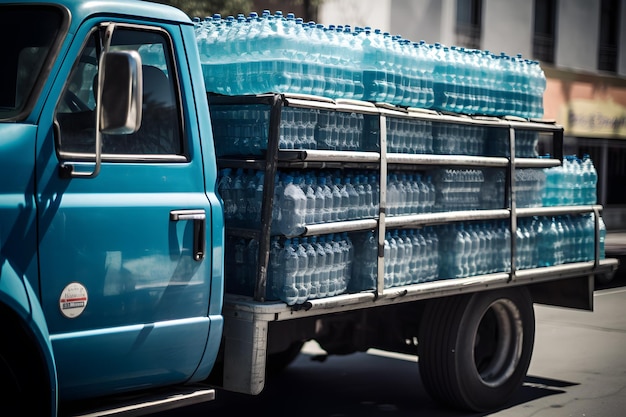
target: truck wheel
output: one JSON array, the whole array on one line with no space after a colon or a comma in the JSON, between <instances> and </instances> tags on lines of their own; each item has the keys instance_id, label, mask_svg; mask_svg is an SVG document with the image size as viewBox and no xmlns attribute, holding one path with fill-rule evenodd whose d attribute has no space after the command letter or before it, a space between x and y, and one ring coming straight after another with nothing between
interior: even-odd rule
<instances>
[{"instance_id":1,"label":"truck wheel","mask_svg":"<svg viewBox=\"0 0 626 417\"><path fill-rule=\"evenodd\" d=\"M20 326L9 319L7 323L3 323L0 330L3 335L11 335L10 339L6 337L0 339L0 416L41 416L50 415L50 389L49 384L45 382L47 377L40 367L39 352L30 344L24 343L26 339ZM0 313L5 311L0 307ZM10 316L0 314L5 318Z\"/></svg>"},{"instance_id":2,"label":"truck wheel","mask_svg":"<svg viewBox=\"0 0 626 417\"><path fill-rule=\"evenodd\" d=\"M533 304L528 289L520 287L495 290L433 300L427 303L421 322L418 347L420 374L425 388L434 399L452 407L477 411L493 410L506 404L521 384L527 372L533 349L535 328Z\"/></svg>"}]
</instances>

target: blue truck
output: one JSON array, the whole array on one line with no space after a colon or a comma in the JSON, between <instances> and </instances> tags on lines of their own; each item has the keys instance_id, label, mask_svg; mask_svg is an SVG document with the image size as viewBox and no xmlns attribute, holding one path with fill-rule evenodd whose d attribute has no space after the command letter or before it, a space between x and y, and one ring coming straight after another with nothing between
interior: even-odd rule
<instances>
[{"instance_id":1,"label":"blue truck","mask_svg":"<svg viewBox=\"0 0 626 417\"><path fill-rule=\"evenodd\" d=\"M173 7L141 1L104 0L0 1L0 36L4 43L0 82L0 343L0 415L101 415L113 411L135 415L212 399L219 388L253 395L262 392L267 373L290 364L306 340L315 340L330 354L343 354L373 347L419 354L422 379L430 394L445 403L475 411L500 407L520 385L530 362L534 336L533 302L592 310L594 276L612 274L619 262L601 256L601 206L516 207L516 170L553 168L562 164L562 128L550 121L470 117L406 109L383 104L274 93L232 97L208 94L192 19ZM372 284L339 291L293 303L281 299L272 265L283 262L273 256L274 244L287 245L272 227L277 172L328 168L374 171L379 182L375 213L371 216L305 225L296 232L299 239L332 234L351 237L355 249L362 235L374 236L376 246L372 255L354 254L352 273L370 260L375 272ZM500 256L503 269L479 269L443 279L386 281L387 245L391 230L451 230L451 224L502 223L510 235ZM429 171L449 167L498 169L504 175L484 190L483 195L500 194L501 205L468 210L456 207L428 213L393 213L387 208L387 174L393 170ZM438 124L495 130L511 140L502 156L388 153L394 122ZM286 108L355 116L373 147L359 151L280 149L281 117L289 113ZM549 265L518 267L528 238L538 247L543 234L521 234L525 219L560 218L590 220L589 256ZM265 173L258 222L229 224L228 202L218 191L218 179L223 169L254 169ZM222 127L256 113L238 111L259 105L265 114L265 149L253 157L230 156L223 148L233 143ZM521 131L546 134L554 147L551 158L515 158L515 137ZM252 261L245 265L236 252L238 240L256 243Z\"/></svg>"}]
</instances>

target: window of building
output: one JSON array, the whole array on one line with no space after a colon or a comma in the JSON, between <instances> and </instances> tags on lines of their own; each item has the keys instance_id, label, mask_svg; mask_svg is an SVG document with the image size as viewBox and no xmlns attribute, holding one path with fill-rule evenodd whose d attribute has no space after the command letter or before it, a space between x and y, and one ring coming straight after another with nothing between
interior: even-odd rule
<instances>
[{"instance_id":1,"label":"window of building","mask_svg":"<svg viewBox=\"0 0 626 417\"><path fill-rule=\"evenodd\" d=\"M554 63L555 49L555 38L557 13L556 0L535 0L534 5L534 21L533 44L533 55L535 59L547 63Z\"/></svg>"},{"instance_id":2,"label":"window of building","mask_svg":"<svg viewBox=\"0 0 626 417\"><path fill-rule=\"evenodd\" d=\"M482 0L457 0L456 36L456 44L459 46L475 49L479 49L480 45L482 20Z\"/></svg>"},{"instance_id":3,"label":"window of building","mask_svg":"<svg viewBox=\"0 0 626 417\"><path fill-rule=\"evenodd\" d=\"M619 40L620 4L619 0L601 0L599 46L598 69L604 71L617 72L617 56Z\"/></svg>"}]
</instances>

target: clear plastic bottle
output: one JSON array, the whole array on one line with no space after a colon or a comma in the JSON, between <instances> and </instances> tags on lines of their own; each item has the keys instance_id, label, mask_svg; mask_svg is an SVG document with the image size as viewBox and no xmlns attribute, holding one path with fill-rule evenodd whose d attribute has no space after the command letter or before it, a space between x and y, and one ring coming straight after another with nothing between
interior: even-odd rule
<instances>
[{"instance_id":1,"label":"clear plastic bottle","mask_svg":"<svg viewBox=\"0 0 626 417\"><path fill-rule=\"evenodd\" d=\"M391 234L390 245L390 259L393 266L393 271L392 275L391 286L394 287L401 285L402 279L402 264L403 260L402 258L404 251L404 243L399 237L398 230L394 230L393 234Z\"/></svg>"},{"instance_id":2,"label":"clear plastic bottle","mask_svg":"<svg viewBox=\"0 0 626 417\"><path fill-rule=\"evenodd\" d=\"M282 256L283 249L277 236L271 238L268 270L267 279L267 285L269 296L273 299L278 299L280 291L279 285L283 275L283 265L284 267Z\"/></svg>"},{"instance_id":3,"label":"clear plastic bottle","mask_svg":"<svg viewBox=\"0 0 626 417\"><path fill-rule=\"evenodd\" d=\"M354 244L347 232L343 232L341 236L340 244L344 253L344 272L342 286L342 292L346 292L353 274L354 264L354 259L355 253Z\"/></svg>"},{"instance_id":4,"label":"clear plastic bottle","mask_svg":"<svg viewBox=\"0 0 626 417\"><path fill-rule=\"evenodd\" d=\"M316 194L315 193L314 182L315 178L311 175L306 176L304 192L306 199L305 220L305 224L312 224L316 223L316 217L317 203L318 203Z\"/></svg>"},{"instance_id":5,"label":"clear plastic bottle","mask_svg":"<svg viewBox=\"0 0 626 417\"><path fill-rule=\"evenodd\" d=\"M327 261L327 253L324 246L325 240L325 236L321 236L312 242L317 254L317 263L318 277L317 282L319 286L317 293L319 298L323 298L328 296L329 294L330 264Z\"/></svg>"},{"instance_id":6,"label":"clear plastic bottle","mask_svg":"<svg viewBox=\"0 0 626 417\"><path fill-rule=\"evenodd\" d=\"M287 175L284 182L284 187L280 201L280 218L278 222L278 228L279 232L286 236L295 236L302 233L304 229L305 217L306 197L301 188L294 184L294 177Z\"/></svg>"},{"instance_id":7,"label":"clear plastic bottle","mask_svg":"<svg viewBox=\"0 0 626 417\"><path fill-rule=\"evenodd\" d=\"M327 235L320 238L320 243L324 250L326 255L325 260L325 269L328 275L328 281L323 281L322 285L327 284L327 289L326 293L328 297L336 295L336 288L337 272L335 262L335 253L333 249L332 242L332 235Z\"/></svg>"},{"instance_id":8,"label":"clear plastic bottle","mask_svg":"<svg viewBox=\"0 0 626 417\"><path fill-rule=\"evenodd\" d=\"M296 278L299 274L298 267L298 256L293 245L292 239L287 239L284 245L284 249L282 254L283 266L283 273L281 277L279 286L280 290L278 295L280 299L289 305L295 305L298 300L299 293L296 284Z\"/></svg>"},{"instance_id":9,"label":"clear plastic bottle","mask_svg":"<svg viewBox=\"0 0 626 417\"><path fill-rule=\"evenodd\" d=\"M593 260L595 257L595 222L593 214L584 214L583 217L584 239L583 240L583 259L586 261Z\"/></svg>"},{"instance_id":10,"label":"clear plastic bottle","mask_svg":"<svg viewBox=\"0 0 626 417\"><path fill-rule=\"evenodd\" d=\"M582 182L584 187L583 196L583 204L596 204L597 199L596 195L597 177L597 172L591 158L588 154L584 154L582 162Z\"/></svg>"},{"instance_id":11,"label":"clear plastic bottle","mask_svg":"<svg viewBox=\"0 0 626 417\"><path fill-rule=\"evenodd\" d=\"M304 282L307 289L308 299L313 299L317 298L317 289L318 291L316 280L317 255L315 249L307 237L301 238L301 245L303 246L305 254L307 258L306 265L306 269L303 274L304 274Z\"/></svg>"},{"instance_id":12,"label":"clear plastic bottle","mask_svg":"<svg viewBox=\"0 0 626 417\"><path fill-rule=\"evenodd\" d=\"M343 276L345 268L345 264L344 253L339 242L339 236L332 234L329 237L328 243L331 248L332 252L331 277L330 282L330 287L329 291L330 295L337 295L343 292L342 290L344 277Z\"/></svg>"},{"instance_id":13,"label":"clear plastic bottle","mask_svg":"<svg viewBox=\"0 0 626 417\"><path fill-rule=\"evenodd\" d=\"M387 202L386 200L387 208L387 213L391 216L395 216L399 214L399 192L397 186L398 180L396 174L389 174L387 181Z\"/></svg>"},{"instance_id":14,"label":"clear plastic bottle","mask_svg":"<svg viewBox=\"0 0 626 417\"><path fill-rule=\"evenodd\" d=\"M307 275L308 271L308 258L305 247L298 238L294 238L292 241L297 257L297 270L298 272L295 279L296 288L298 292L296 304L303 304L309 297L310 279L310 275Z\"/></svg>"},{"instance_id":15,"label":"clear plastic bottle","mask_svg":"<svg viewBox=\"0 0 626 417\"><path fill-rule=\"evenodd\" d=\"M348 290L351 292L356 292L375 289L377 284L377 276L378 244L376 237L373 231L367 231L363 237L354 241L354 272L352 278L349 283Z\"/></svg>"},{"instance_id":16,"label":"clear plastic bottle","mask_svg":"<svg viewBox=\"0 0 626 417\"><path fill-rule=\"evenodd\" d=\"M559 237L558 232L556 228L556 224L547 217L541 219L541 229L540 227L541 238L539 241L539 249L540 257L538 266L542 267L555 265L556 261L554 247Z\"/></svg>"}]
</instances>

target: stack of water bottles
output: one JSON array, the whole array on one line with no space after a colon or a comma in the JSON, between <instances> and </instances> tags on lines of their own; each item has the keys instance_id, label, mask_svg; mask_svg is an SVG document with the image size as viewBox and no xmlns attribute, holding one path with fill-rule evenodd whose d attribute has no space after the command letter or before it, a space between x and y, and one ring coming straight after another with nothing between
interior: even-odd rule
<instances>
[{"instance_id":1,"label":"stack of water bottles","mask_svg":"<svg viewBox=\"0 0 626 417\"><path fill-rule=\"evenodd\" d=\"M279 144L279 149L313 149L347 151L373 150L373 147L364 141L365 134L364 129L365 117L362 113L333 111L283 106L281 113ZM250 105L211 105L211 113L218 157L233 155L249 155L256 156L263 155L267 150L268 143L270 108L263 104L254 104Z\"/></svg>"},{"instance_id":2,"label":"stack of water bottles","mask_svg":"<svg viewBox=\"0 0 626 417\"><path fill-rule=\"evenodd\" d=\"M229 235L226 240L225 259L225 291L231 293L253 296L254 292L254 288L257 274L259 240L255 239L250 239Z\"/></svg>"},{"instance_id":3,"label":"stack of water bottles","mask_svg":"<svg viewBox=\"0 0 626 417\"><path fill-rule=\"evenodd\" d=\"M320 110L315 131L315 140L317 145L317 149L327 150L350 151L358 151L365 150L363 139L364 127L364 114L351 112L352 113L324 110Z\"/></svg>"},{"instance_id":4,"label":"stack of water bottles","mask_svg":"<svg viewBox=\"0 0 626 417\"><path fill-rule=\"evenodd\" d=\"M483 169L464 169L442 168L433 171L432 175L436 194L434 210L438 212L462 210L473 210L482 209L481 202L481 189L483 188L484 178Z\"/></svg>"},{"instance_id":5,"label":"stack of water bottles","mask_svg":"<svg viewBox=\"0 0 626 417\"><path fill-rule=\"evenodd\" d=\"M525 269L557 265L566 263L588 261L595 259L595 217L593 213L583 215L568 215L564 216L520 218L518 222L516 237L516 264L518 269ZM604 244L606 229L603 220L599 217L600 233L600 249L599 258L604 260Z\"/></svg>"},{"instance_id":6,"label":"stack of water bottles","mask_svg":"<svg viewBox=\"0 0 626 417\"><path fill-rule=\"evenodd\" d=\"M340 170L320 170L316 171L293 171L288 173L280 172L276 173L272 225L272 234L280 234L291 237L303 233L305 225L309 225L374 217L378 215L379 195L378 173L371 171L357 171L348 173Z\"/></svg>"},{"instance_id":7,"label":"stack of water bottles","mask_svg":"<svg viewBox=\"0 0 626 417\"><path fill-rule=\"evenodd\" d=\"M591 159L586 153L581 160L575 155L569 155L564 158L562 165L544 170L546 176L545 185L545 189L543 195L543 206L579 205L596 204L597 172Z\"/></svg>"},{"instance_id":8,"label":"stack of water bottles","mask_svg":"<svg viewBox=\"0 0 626 417\"><path fill-rule=\"evenodd\" d=\"M280 127L279 149L313 149L347 151L354 151L363 150L364 115L360 113L323 110L307 108L290 107L286 106L282 108Z\"/></svg>"},{"instance_id":9,"label":"stack of water bottles","mask_svg":"<svg viewBox=\"0 0 626 417\"><path fill-rule=\"evenodd\" d=\"M480 207L483 209L501 209L509 206L510 200L505 198L506 184L506 173L504 169L498 168L484 168L483 171L484 181L480 196Z\"/></svg>"},{"instance_id":10,"label":"stack of water bottles","mask_svg":"<svg viewBox=\"0 0 626 417\"><path fill-rule=\"evenodd\" d=\"M486 139L486 127L463 124L440 122L436 122L433 127L433 149L435 154L454 155L485 155Z\"/></svg>"},{"instance_id":11,"label":"stack of water bottles","mask_svg":"<svg viewBox=\"0 0 626 417\"><path fill-rule=\"evenodd\" d=\"M234 170L231 168L224 168L218 172L218 191L223 201L225 222L228 226L241 227L254 227L260 225L261 211L263 200L264 176L263 171L249 169L245 170L241 168Z\"/></svg>"},{"instance_id":12,"label":"stack of water bottles","mask_svg":"<svg viewBox=\"0 0 626 417\"><path fill-rule=\"evenodd\" d=\"M386 232L384 244L384 288L388 288L424 282L432 281L438 278L439 252L437 235L433 227L427 227L423 229L395 230ZM374 231L363 232L354 237L355 256L352 279L348 288L349 292L355 292L376 289L378 274L378 242Z\"/></svg>"},{"instance_id":13,"label":"stack of water bottles","mask_svg":"<svg viewBox=\"0 0 626 417\"><path fill-rule=\"evenodd\" d=\"M268 287L272 298L280 300L289 305L301 304L308 300L333 296L346 292L352 275L352 267L354 256L354 247L350 238L347 233L299 238L283 239L276 237L271 239L268 275Z\"/></svg>"},{"instance_id":14,"label":"stack of water bottles","mask_svg":"<svg viewBox=\"0 0 626 417\"><path fill-rule=\"evenodd\" d=\"M435 206L436 190L434 185L430 176L423 177L418 173L410 173L399 171L394 171L388 174L387 185L387 213L391 216L426 213L433 212Z\"/></svg>"},{"instance_id":15,"label":"stack of water bottles","mask_svg":"<svg viewBox=\"0 0 626 417\"><path fill-rule=\"evenodd\" d=\"M291 237L302 234L306 225L376 217L378 213L379 197L379 174L375 171L362 171L344 172L340 170L319 170L277 172L275 178L274 198L272 217L272 234L280 234ZM264 172L260 170L223 168L218 172L218 190L223 201L225 221L228 226L248 228L259 227L264 196ZM411 186L411 203L416 205L410 211L426 210L429 203L424 196L432 194L425 183L421 184L416 181L407 184ZM419 180L419 177L410 176L412 180Z\"/></svg>"},{"instance_id":16,"label":"stack of water bottles","mask_svg":"<svg viewBox=\"0 0 626 417\"><path fill-rule=\"evenodd\" d=\"M387 152L392 153L425 154L433 154L433 123L428 120L388 117L387 120Z\"/></svg>"},{"instance_id":17,"label":"stack of water bottles","mask_svg":"<svg viewBox=\"0 0 626 417\"><path fill-rule=\"evenodd\" d=\"M217 157L229 155L262 155L267 149L269 126L269 106L256 104L249 105L212 105L210 109L214 136L219 139L216 142Z\"/></svg>"},{"instance_id":18,"label":"stack of water bottles","mask_svg":"<svg viewBox=\"0 0 626 417\"><path fill-rule=\"evenodd\" d=\"M540 169L515 169L516 195L516 203L518 208L539 207L543 206L543 195L545 187L546 175L544 171Z\"/></svg>"},{"instance_id":19,"label":"stack of water bottles","mask_svg":"<svg viewBox=\"0 0 626 417\"><path fill-rule=\"evenodd\" d=\"M538 151L538 146L540 133L538 131L528 130L515 130L515 151L516 157L529 158L535 158L539 156Z\"/></svg>"},{"instance_id":20,"label":"stack of water bottles","mask_svg":"<svg viewBox=\"0 0 626 417\"><path fill-rule=\"evenodd\" d=\"M441 279L459 278L498 272L505 272L510 270L511 250L510 231L508 225L503 221L486 221L482 222L473 222L449 224L436 227L439 238L440 258L439 273Z\"/></svg>"},{"instance_id":21,"label":"stack of water bottles","mask_svg":"<svg viewBox=\"0 0 626 417\"><path fill-rule=\"evenodd\" d=\"M239 95L272 92L309 94L329 97L383 102L403 106L427 108L466 114L513 115L527 118L543 116L542 98L546 83L544 74L537 62L524 59L520 56L496 55L489 52L411 41L366 27L326 26L304 21L291 13L285 16L279 11L273 14L266 10L260 16L256 13L223 19L220 15L195 20L197 38L207 89L218 94Z\"/></svg>"}]
</instances>

